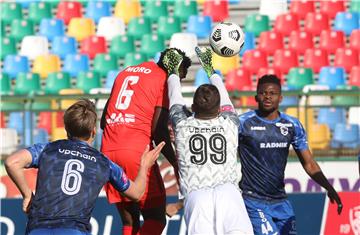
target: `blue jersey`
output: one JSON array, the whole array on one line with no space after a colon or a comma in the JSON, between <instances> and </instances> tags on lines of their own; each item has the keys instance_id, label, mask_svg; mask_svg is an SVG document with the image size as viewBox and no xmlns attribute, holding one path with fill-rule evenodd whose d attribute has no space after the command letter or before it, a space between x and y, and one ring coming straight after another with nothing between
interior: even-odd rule
<instances>
[{"instance_id":1,"label":"blue jersey","mask_svg":"<svg viewBox=\"0 0 360 235\"><path fill-rule=\"evenodd\" d=\"M278 119L272 120L267 120L262 118L257 115L256 111L250 111L240 116L239 141L239 151L242 168L242 178L239 185L242 190L245 197L249 196L260 199L273 200L286 198L284 186L284 174L288 156L290 143L295 150L304 150L308 148L306 133L299 120L280 112Z\"/></svg>"},{"instance_id":2,"label":"blue jersey","mask_svg":"<svg viewBox=\"0 0 360 235\"><path fill-rule=\"evenodd\" d=\"M96 199L104 184L110 181L118 191L124 191L129 188L130 182L121 168L112 162L97 150L91 147L85 142L77 140L60 140L51 143L34 145L28 148L32 156L32 164L28 167L38 168L38 174L36 188L36 192L31 205L27 227L27 231L37 228L67 228L76 229L87 232L90 231L90 222L91 213L94 207Z\"/></svg>"}]
</instances>

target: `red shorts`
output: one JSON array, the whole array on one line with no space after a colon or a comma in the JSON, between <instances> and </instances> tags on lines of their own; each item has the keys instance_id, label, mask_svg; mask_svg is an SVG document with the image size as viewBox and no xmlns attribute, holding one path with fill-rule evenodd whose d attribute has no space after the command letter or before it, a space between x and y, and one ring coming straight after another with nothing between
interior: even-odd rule
<instances>
[{"instance_id":1,"label":"red shorts","mask_svg":"<svg viewBox=\"0 0 360 235\"><path fill-rule=\"evenodd\" d=\"M163 181L158 164L156 162L148 172L148 174L145 192L139 203L140 208L144 209L153 208L161 206L165 206L166 202L166 193ZM142 152L138 152L133 150L124 149L114 151L104 152L105 155L115 163L121 166L130 180L135 181L140 165L141 160ZM122 195L109 183L105 184L105 189L109 203L127 202L131 201L131 200Z\"/></svg>"}]
</instances>

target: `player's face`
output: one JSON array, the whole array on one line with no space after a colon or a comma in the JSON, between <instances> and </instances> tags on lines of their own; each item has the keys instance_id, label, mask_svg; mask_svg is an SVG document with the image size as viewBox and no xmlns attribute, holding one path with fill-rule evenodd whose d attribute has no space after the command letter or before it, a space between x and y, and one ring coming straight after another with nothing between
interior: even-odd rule
<instances>
[{"instance_id":1,"label":"player's face","mask_svg":"<svg viewBox=\"0 0 360 235\"><path fill-rule=\"evenodd\" d=\"M259 87L259 89L257 93L256 100L258 104L260 111L269 112L277 111L280 103L282 99L281 91L279 86L275 84L269 83L265 83Z\"/></svg>"}]
</instances>

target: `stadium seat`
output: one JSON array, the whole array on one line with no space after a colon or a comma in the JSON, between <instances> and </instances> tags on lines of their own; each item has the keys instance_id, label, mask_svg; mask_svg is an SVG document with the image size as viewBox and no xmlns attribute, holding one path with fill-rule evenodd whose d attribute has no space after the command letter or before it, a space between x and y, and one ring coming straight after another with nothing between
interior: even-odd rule
<instances>
[{"instance_id":1,"label":"stadium seat","mask_svg":"<svg viewBox=\"0 0 360 235\"><path fill-rule=\"evenodd\" d=\"M230 71L239 67L240 63L240 58L238 55L230 57L226 57L220 56L215 53L213 53L212 58L212 62L214 69L216 69L220 71L223 75L225 75Z\"/></svg>"},{"instance_id":2,"label":"stadium seat","mask_svg":"<svg viewBox=\"0 0 360 235\"><path fill-rule=\"evenodd\" d=\"M121 19L126 23L124 24L128 24L132 17L140 17L141 15L141 8L140 1L134 0L120 0L116 2L116 3L114 11L114 15L115 17L119 17Z\"/></svg>"},{"instance_id":3,"label":"stadium seat","mask_svg":"<svg viewBox=\"0 0 360 235\"><path fill-rule=\"evenodd\" d=\"M37 56L49 54L49 45L48 40L46 37L42 36L26 36L22 39L20 52L19 54L23 56L26 56L31 60L35 59Z\"/></svg>"},{"instance_id":4,"label":"stadium seat","mask_svg":"<svg viewBox=\"0 0 360 235\"><path fill-rule=\"evenodd\" d=\"M345 1L341 0L336 0L338 1L320 1L320 12L328 16L328 17L332 19L335 18L336 14L339 12L347 11L346 10Z\"/></svg>"},{"instance_id":5,"label":"stadium seat","mask_svg":"<svg viewBox=\"0 0 360 235\"><path fill-rule=\"evenodd\" d=\"M353 30L350 36L350 48L354 50L357 50L360 54L360 29L356 29L358 30Z\"/></svg>"},{"instance_id":6,"label":"stadium seat","mask_svg":"<svg viewBox=\"0 0 360 235\"><path fill-rule=\"evenodd\" d=\"M322 85L326 85L329 86L330 89L336 89L337 86L345 84L345 72L343 68L342 67L338 67L326 66L327 67L322 67L319 74L319 79L318 84Z\"/></svg>"},{"instance_id":7,"label":"stadium seat","mask_svg":"<svg viewBox=\"0 0 360 235\"><path fill-rule=\"evenodd\" d=\"M197 3L196 1L186 0L184 1L175 1L174 8L174 16L178 18L183 22L186 22L190 16L198 14Z\"/></svg>"},{"instance_id":8,"label":"stadium seat","mask_svg":"<svg viewBox=\"0 0 360 235\"><path fill-rule=\"evenodd\" d=\"M7 55L5 58L4 64L4 68L3 72L7 73L10 77L11 78L15 78L18 73L22 72L26 73L29 71L30 67L29 63L28 58L24 56L12 55Z\"/></svg>"},{"instance_id":9,"label":"stadium seat","mask_svg":"<svg viewBox=\"0 0 360 235\"><path fill-rule=\"evenodd\" d=\"M31 2L28 11L28 18L34 22L34 23L38 24L40 23L42 19L51 18L52 18L51 6L49 2L41 2L33 1L35 2Z\"/></svg>"},{"instance_id":10,"label":"stadium seat","mask_svg":"<svg viewBox=\"0 0 360 235\"><path fill-rule=\"evenodd\" d=\"M25 129L29 129L31 127L29 126L36 127L35 122L36 120L34 112L32 116L31 117L31 112L27 111L20 111L22 112L17 111L15 112L10 112L8 118L8 127L11 128L15 129L17 132L17 133L21 135L24 134Z\"/></svg>"},{"instance_id":11,"label":"stadium seat","mask_svg":"<svg viewBox=\"0 0 360 235\"><path fill-rule=\"evenodd\" d=\"M329 126L330 130L334 130L337 123L346 123L346 110L343 108L320 108L318 112L317 122L323 124L325 124Z\"/></svg>"},{"instance_id":12,"label":"stadium seat","mask_svg":"<svg viewBox=\"0 0 360 235\"><path fill-rule=\"evenodd\" d=\"M227 0L205 0L204 4L203 5L203 15L206 16L210 16L214 22L221 22L227 20L229 16L229 4Z\"/></svg>"},{"instance_id":13,"label":"stadium seat","mask_svg":"<svg viewBox=\"0 0 360 235\"><path fill-rule=\"evenodd\" d=\"M143 16L149 18L152 22L152 23L156 22L159 17L164 16L168 16L168 12L167 5L168 7L167 1L164 1L156 0L154 1L147 1L144 7L144 12Z\"/></svg>"},{"instance_id":14,"label":"stadium seat","mask_svg":"<svg viewBox=\"0 0 360 235\"><path fill-rule=\"evenodd\" d=\"M1 37L1 42L0 59L3 60L7 55L16 54L17 54L16 44L14 39L12 38L5 37Z\"/></svg>"},{"instance_id":15,"label":"stadium seat","mask_svg":"<svg viewBox=\"0 0 360 235\"><path fill-rule=\"evenodd\" d=\"M105 39L109 41L113 40L114 37L125 34L125 24L122 19L121 19L114 17L101 17L99 23L97 26L97 35L100 36L105 37Z\"/></svg>"},{"instance_id":16,"label":"stadium seat","mask_svg":"<svg viewBox=\"0 0 360 235\"><path fill-rule=\"evenodd\" d=\"M293 50L294 51L299 55L304 55L305 51L310 48L314 48L314 44L312 34L308 32L304 31L292 31L290 35L288 43L289 45L289 49Z\"/></svg>"},{"instance_id":17,"label":"stadium seat","mask_svg":"<svg viewBox=\"0 0 360 235\"><path fill-rule=\"evenodd\" d=\"M45 91L46 94L58 94L61 89L71 88L71 81L69 73L63 72L57 72L55 73L50 73L47 78L46 80Z\"/></svg>"},{"instance_id":18,"label":"stadium seat","mask_svg":"<svg viewBox=\"0 0 360 235\"><path fill-rule=\"evenodd\" d=\"M25 145L31 145L37 143L47 143L49 140L49 136L46 130L41 128L34 128L31 133L29 129L28 133L30 133L26 136ZM32 139L31 137L32 134Z\"/></svg>"},{"instance_id":19,"label":"stadium seat","mask_svg":"<svg viewBox=\"0 0 360 235\"><path fill-rule=\"evenodd\" d=\"M52 129L51 122L52 116L52 112L39 112L38 116L38 120L39 120L36 126L38 128L44 129L49 134L53 133L52 132L51 127Z\"/></svg>"},{"instance_id":20,"label":"stadium seat","mask_svg":"<svg viewBox=\"0 0 360 235\"><path fill-rule=\"evenodd\" d=\"M67 139L67 135L65 129L62 127L57 127L52 130L52 134L50 138L52 142L53 141L64 139Z\"/></svg>"},{"instance_id":21,"label":"stadium seat","mask_svg":"<svg viewBox=\"0 0 360 235\"><path fill-rule=\"evenodd\" d=\"M127 68L125 67L136 65L141 63L147 61L147 57L148 58L146 54L139 52L130 52L125 55L124 62L124 66L122 67Z\"/></svg>"},{"instance_id":22,"label":"stadium seat","mask_svg":"<svg viewBox=\"0 0 360 235\"><path fill-rule=\"evenodd\" d=\"M93 19L96 24L98 24L101 17L104 17L111 16L111 5L109 2L105 1L89 1L86 7L86 12L85 17Z\"/></svg>"},{"instance_id":23,"label":"stadium seat","mask_svg":"<svg viewBox=\"0 0 360 235\"><path fill-rule=\"evenodd\" d=\"M11 154L16 151L16 150L18 147L18 136L16 130L12 128L0 128L0 134L2 137L2 141L0 141L0 152L5 155L7 155Z\"/></svg>"},{"instance_id":24,"label":"stadium seat","mask_svg":"<svg viewBox=\"0 0 360 235\"><path fill-rule=\"evenodd\" d=\"M1 2L1 11L0 18L4 25L8 25L11 24L12 21L16 19L22 19L23 17L22 9L21 5L15 2Z\"/></svg>"},{"instance_id":25,"label":"stadium seat","mask_svg":"<svg viewBox=\"0 0 360 235\"><path fill-rule=\"evenodd\" d=\"M41 78L45 79L48 75L50 73L55 72L59 72L61 69L61 63L60 58L56 55L48 54L50 55L41 55L35 58L34 62L33 63L33 67L32 71L33 73L37 73L39 74Z\"/></svg>"},{"instance_id":26,"label":"stadium seat","mask_svg":"<svg viewBox=\"0 0 360 235\"><path fill-rule=\"evenodd\" d=\"M338 48L336 51L335 55L334 66L339 66L344 68L347 73L351 73L350 72L353 66L356 66L360 64L359 59L359 53L355 50L353 50L349 48Z\"/></svg>"},{"instance_id":27,"label":"stadium seat","mask_svg":"<svg viewBox=\"0 0 360 235\"><path fill-rule=\"evenodd\" d=\"M22 95L29 94L41 91L40 77L38 74L32 73L18 73L16 79L16 81L14 89L14 94Z\"/></svg>"},{"instance_id":28,"label":"stadium seat","mask_svg":"<svg viewBox=\"0 0 360 235\"><path fill-rule=\"evenodd\" d=\"M311 33L314 36L319 36L322 31L324 30L328 30L330 29L330 25L328 16L324 14L317 12L309 12L306 16L304 24L304 30Z\"/></svg>"},{"instance_id":29,"label":"stadium seat","mask_svg":"<svg viewBox=\"0 0 360 235\"><path fill-rule=\"evenodd\" d=\"M141 17L133 17L129 22L127 31L127 35L131 36L136 40L140 40L142 36L146 34L150 34L152 31L152 27L151 22L149 18Z\"/></svg>"},{"instance_id":30,"label":"stadium seat","mask_svg":"<svg viewBox=\"0 0 360 235\"><path fill-rule=\"evenodd\" d=\"M201 85L206 84L210 84L210 81L204 69L203 68L199 68L201 69L197 70L195 77L194 84L195 87L199 87Z\"/></svg>"},{"instance_id":31,"label":"stadium seat","mask_svg":"<svg viewBox=\"0 0 360 235\"><path fill-rule=\"evenodd\" d=\"M299 105L299 97L297 96L291 96L283 95L283 98L280 104L280 108L282 112L285 109L289 107L294 107ZM286 91L287 89L286 87L282 86L282 91Z\"/></svg>"},{"instance_id":32,"label":"stadium seat","mask_svg":"<svg viewBox=\"0 0 360 235\"><path fill-rule=\"evenodd\" d=\"M255 50L249 50L244 53L242 60L242 67L247 70L252 74L256 74L260 68L264 67L268 67L268 65L267 58L265 53L257 49L253 49Z\"/></svg>"},{"instance_id":33,"label":"stadium seat","mask_svg":"<svg viewBox=\"0 0 360 235\"><path fill-rule=\"evenodd\" d=\"M274 20L275 20L278 15L285 14L287 11L288 5L287 0L278 0L274 1L262 0L260 2L260 7L259 12L260 14L269 16L269 19L273 21Z\"/></svg>"},{"instance_id":34,"label":"stadium seat","mask_svg":"<svg viewBox=\"0 0 360 235\"><path fill-rule=\"evenodd\" d=\"M245 37L246 39L243 46L240 51L240 56L243 56L246 51L249 50L255 49L256 45L256 39L253 33L251 32L243 32L245 33Z\"/></svg>"},{"instance_id":35,"label":"stadium seat","mask_svg":"<svg viewBox=\"0 0 360 235\"><path fill-rule=\"evenodd\" d=\"M80 72L77 77L76 82L76 88L82 89L84 93L89 93L91 89L96 88L100 88L101 86L101 80L100 75L96 72Z\"/></svg>"},{"instance_id":36,"label":"stadium seat","mask_svg":"<svg viewBox=\"0 0 360 235\"><path fill-rule=\"evenodd\" d=\"M160 35L150 34L146 34L142 36L141 43L140 52L141 52L147 55L148 58L150 58L154 57L156 53L164 50L165 48L165 43L164 39Z\"/></svg>"},{"instance_id":37,"label":"stadium seat","mask_svg":"<svg viewBox=\"0 0 360 235\"><path fill-rule=\"evenodd\" d=\"M89 94L110 94L111 92L111 88L92 88L91 90L90 88ZM107 102L107 99L97 99L92 102L94 102L97 109L99 110L103 110Z\"/></svg>"},{"instance_id":38,"label":"stadium seat","mask_svg":"<svg viewBox=\"0 0 360 235\"><path fill-rule=\"evenodd\" d=\"M116 36L111 42L110 51L111 54L116 56L119 58L124 58L127 53L136 51L135 50L135 46L134 41L132 37L128 35L124 35L120 36Z\"/></svg>"},{"instance_id":39,"label":"stadium seat","mask_svg":"<svg viewBox=\"0 0 360 235\"><path fill-rule=\"evenodd\" d=\"M302 106L308 105L317 106L321 106L325 105L326 106L330 106L332 102L330 96L322 95L315 95L313 96L305 95L301 97L299 104ZM305 85L303 88L303 93L306 94L312 91L327 91L330 89L328 85L308 84L310 85Z\"/></svg>"},{"instance_id":40,"label":"stadium seat","mask_svg":"<svg viewBox=\"0 0 360 235\"><path fill-rule=\"evenodd\" d=\"M42 19L39 28L39 35L47 37L49 41L51 41L57 36L64 36L65 34L65 26L63 21L59 19Z\"/></svg>"},{"instance_id":41,"label":"stadium seat","mask_svg":"<svg viewBox=\"0 0 360 235\"><path fill-rule=\"evenodd\" d=\"M107 53L107 47L105 38L100 36L92 36L85 38L81 43L81 48L80 53L88 55L90 59L94 59L97 54L103 53Z\"/></svg>"},{"instance_id":42,"label":"stadium seat","mask_svg":"<svg viewBox=\"0 0 360 235\"><path fill-rule=\"evenodd\" d=\"M355 12L360 12L360 1L355 0L351 0L350 7L350 11Z\"/></svg>"},{"instance_id":43,"label":"stadium seat","mask_svg":"<svg viewBox=\"0 0 360 235\"><path fill-rule=\"evenodd\" d=\"M170 48L177 48L185 52L186 55L190 58L196 56L195 49L195 48L198 44L198 41L196 35L192 33L175 33L171 36L170 43Z\"/></svg>"},{"instance_id":44,"label":"stadium seat","mask_svg":"<svg viewBox=\"0 0 360 235\"><path fill-rule=\"evenodd\" d=\"M319 73L321 68L321 67L330 65L329 64L328 53L325 51L320 49L314 48L310 48L312 49L308 49L305 51L304 60L304 67L311 68L312 68L315 73Z\"/></svg>"},{"instance_id":45,"label":"stadium seat","mask_svg":"<svg viewBox=\"0 0 360 235\"><path fill-rule=\"evenodd\" d=\"M329 147L331 138L331 135L329 127L325 124L310 124L307 129L308 138L308 142L311 149L325 149Z\"/></svg>"},{"instance_id":46,"label":"stadium seat","mask_svg":"<svg viewBox=\"0 0 360 235\"><path fill-rule=\"evenodd\" d=\"M280 33L284 36L289 36L292 31L298 31L300 28L299 21L297 15L290 13L286 13L277 16L274 23L274 31Z\"/></svg>"},{"instance_id":47,"label":"stadium seat","mask_svg":"<svg viewBox=\"0 0 360 235\"><path fill-rule=\"evenodd\" d=\"M312 108L308 108L306 109L302 107L291 107L286 109L286 114L290 115L290 116L298 118L301 123L305 128L309 126L310 124L314 123L314 116L315 118L314 109Z\"/></svg>"},{"instance_id":48,"label":"stadium seat","mask_svg":"<svg viewBox=\"0 0 360 235\"><path fill-rule=\"evenodd\" d=\"M111 89L118 74L119 74L120 70L111 70L109 71L108 71L105 82L104 88L106 88Z\"/></svg>"},{"instance_id":49,"label":"stadium seat","mask_svg":"<svg viewBox=\"0 0 360 235\"><path fill-rule=\"evenodd\" d=\"M58 55L63 61L67 55L70 54L77 54L77 41L72 37L62 36L58 36L53 39L51 53Z\"/></svg>"},{"instance_id":50,"label":"stadium seat","mask_svg":"<svg viewBox=\"0 0 360 235\"><path fill-rule=\"evenodd\" d=\"M277 33L273 31L264 31L263 33L262 31L258 40L258 49L264 52L269 56L269 55L273 55L276 50L281 49L282 49L284 44L283 40L283 36L279 33Z\"/></svg>"},{"instance_id":51,"label":"stadium seat","mask_svg":"<svg viewBox=\"0 0 360 235\"><path fill-rule=\"evenodd\" d=\"M202 38L208 38L211 32L212 28L212 20L210 16L190 15L187 22L187 32L196 34L198 38L204 39Z\"/></svg>"},{"instance_id":52,"label":"stadium seat","mask_svg":"<svg viewBox=\"0 0 360 235\"><path fill-rule=\"evenodd\" d=\"M98 72L101 77L106 77L108 71L118 69L117 59L116 56L109 54L97 54L94 60L94 67L93 71L96 72Z\"/></svg>"},{"instance_id":53,"label":"stadium seat","mask_svg":"<svg viewBox=\"0 0 360 235\"><path fill-rule=\"evenodd\" d=\"M353 86L357 86L360 87L360 67L359 65L357 66L353 66L349 75L349 77L348 84Z\"/></svg>"},{"instance_id":54,"label":"stadium seat","mask_svg":"<svg viewBox=\"0 0 360 235\"><path fill-rule=\"evenodd\" d=\"M355 91L357 92L357 95L338 95L333 97L332 104L334 106L359 106L360 104L360 97L358 94L360 94L360 91L358 87L356 86L344 85L340 85L336 88L339 89L344 90Z\"/></svg>"},{"instance_id":55,"label":"stadium seat","mask_svg":"<svg viewBox=\"0 0 360 235\"><path fill-rule=\"evenodd\" d=\"M70 88L68 89L63 89L59 91L59 94L62 95L79 95L84 94L83 90L76 88ZM72 100L73 99L62 99L60 103L60 109L65 110L68 108L77 101L76 99Z\"/></svg>"},{"instance_id":56,"label":"stadium seat","mask_svg":"<svg viewBox=\"0 0 360 235\"><path fill-rule=\"evenodd\" d=\"M359 125L353 124L336 123L335 130L334 129L333 139L330 145L334 148L358 148L360 145L359 129Z\"/></svg>"},{"instance_id":57,"label":"stadium seat","mask_svg":"<svg viewBox=\"0 0 360 235\"><path fill-rule=\"evenodd\" d=\"M86 38L95 34L95 25L92 19L88 18L72 18L68 26L68 31L67 35L73 37L77 40L80 41Z\"/></svg>"},{"instance_id":58,"label":"stadium seat","mask_svg":"<svg viewBox=\"0 0 360 235\"><path fill-rule=\"evenodd\" d=\"M348 117L348 123L351 124L355 124L360 126L360 107L351 107L349 108Z\"/></svg>"},{"instance_id":59,"label":"stadium seat","mask_svg":"<svg viewBox=\"0 0 360 235\"><path fill-rule=\"evenodd\" d=\"M245 21L244 31L251 32L257 37L259 36L261 32L270 30L270 24L269 17L266 15L255 14L251 14L251 15L246 16Z\"/></svg>"},{"instance_id":60,"label":"stadium seat","mask_svg":"<svg viewBox=\"0 0 360 235\"><path fill-rule=\"evenodd\" d=\"M69 73L71 77L77 77L80 72L86 72L90 70L90 61L88 55L82 54L70 54L65 57L63 70L62 71Z\"/></svg>"},{"instance_id":61,"label":"stadium seat","mask_svg":"<svg viewBox=\"0 0 360 235\"><path fill-rule=\"evenodd\" d=\"M349 36L353 30L359 29L359 13L355 12L338 12L336 15L334 22L334 26L333 29L336 30L343 31L347 37L348 36Z\"/></svg>"},{"instance_id":62,"label":"stadium seat","mask_svg":"<svg viewBox=\"0 0 360 235\"><path fill-rule=\"evenodd\" d=\"M248 71L245 70L240 68L235 68L237 69L230 70L227 74L225 80L225 85L226 89L230 92L233 91L237 91L246 90L244 91L252 90L252 82L251 77Z\"/></svg>"},{"instance_id":63,"label":"stadium seat","mask_svg":"<svg viewBox=\"0 0 360 235\"><path fill-rule=\"evenodd\" d=\"M314 83L313 72L311 68L307 68L293 67L293 69L292 67L287 75L287 87L291 90L301 90L306 85L312 84Z\"/></svg>"},{"instance_id":64,"label":"stadium seat","mask_svg":"<svg viewBox=\"0 0 360 235\"><path fill-rule=\"evenodd\" d=\"M5 128L6 126L5 116L4 112L0 112L0 128Z\"/></svg>"},{"instance_id":65,"label":"stadium seat","mask_svg":"<svg viewBox=\"0 0 360 235\"><path fill-rule=\"evenodd\" d=\"M330 54L335 54L335 53L338 48L342 48L345 47L345 37L343 32L341 31L335 31L325 30L321 32L320 37L320 43L319 48L324 50L328 52Z\"/></svg>"},{"instance_id":66,"label":"stadium seat","mask_svg":"<svg viewBox=\"0 0 360 235\"><path fill-rule=\"evenodd\" d=\"M298 67L298 60L297 53L294 51L287 49L280 49L275 52L273 59L273 67L277 69L279 69L282 74L287 74L290 68L294 67Z\"/></svg>"},{"instance_id":67,"label":"stadium seat","mask_svg":"<svg viewBox=\"0 0 360 235\"><path fill-rule=\"evenodd\" d=\"M161 36L166 40L169 40L174 33L182 32L181 31L181 22L177 17L173 17L161 16L158 18L157 27L157 34Z\"/></svg>"},{"instance_id":68,"label":"stadium seat","mask_svg":"<svg viewBox=\"0 0 360 235\"><path fill-rule=\"evenodd\" d=\"M7 75L9 74L3 73L1 71L0 76L0 85L1 83L0 90L0 95L7 95L11 94L12 90L11 85L11 81L9 76Z\"/></svg>"},{"instance_id":69,"label":"stadium seat","mask_svg":"<svg viewBox=\"0 0 360 235\"><path fill-rule=\"evenodd\" d=\"M258 81L262 76L267 75L271 75L269 74L276 75L280 80L281 84L283 84L284 83L283 76L281 76L281 74L279 70L272 67L262 67L258 70L256 78L256 84L253 85L256 85Z\"/></svg>"},{"instance_id":70,"label":"stadium seat","mask_svg":"<svg viewBox=\"0 0 360 235\"><path fill-rule=\"evenodd\" d=\"M20 42L25 36L32 35L35 33L34 27L32 21L28 20L27 20L16 19L11 22L10 33L10 37L14 38L17 42Z\"/></svg>"},{"instance_id":71,"label":"stadium seat","mask_svg":"<svg viewBox=\"0 0 360 235\"><path fill-rule=\"evenodd\" d=\"M289 8L290 13L297 15L297 16L299 19L300 20L304 20L308 12L315 12L315 2L311 0L308 1L291 1L290 4L290 10Z\"/></svg>"},{"instance_id":72,"label":"stadium seat","mask_svg":"<svg viewBox=\"0 0 360 235\"><path fill-rule=\"evenodd\" d=\"M82 5L80 2L72 1L60 1L57 7L57 11L56 18L58 19L62 19L67 26L70 22L72 18L81 18L82 16Z\"/></svg>"}]
</instances>

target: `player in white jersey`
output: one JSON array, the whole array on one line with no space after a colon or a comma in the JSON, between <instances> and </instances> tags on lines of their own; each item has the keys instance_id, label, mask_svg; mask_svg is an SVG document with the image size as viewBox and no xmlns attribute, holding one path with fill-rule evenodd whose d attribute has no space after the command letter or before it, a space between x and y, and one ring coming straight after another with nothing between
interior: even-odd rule
<instances>
[{"instance_id":1,"label":"player in white jersey","mask_svg":"<svg viewBox=\"0 0 360 235\"><path fill-rule=\"evenodd\" d=\"M237 169L238 165L237 156L238 136L237 132L239 123L237 115L220 76L214 73L211 62L212 54L210 48L202 49L197 47L196 51L202 65L210 78L211 84L204 84L197 89L194 95L192 108L194 115L186 109L184 100L181 93L180 76L181 72L178 68L183 57L174 50L169 56L168 60L172 73L168 79L168 91L170 103L170 117L175 135L175 142L178 159L180 182L180 191L184 199L184 210L185 220L189 234L253 234L252 226L239 190L237 185L238 181Z\"/></svg>"}]
</instances>

